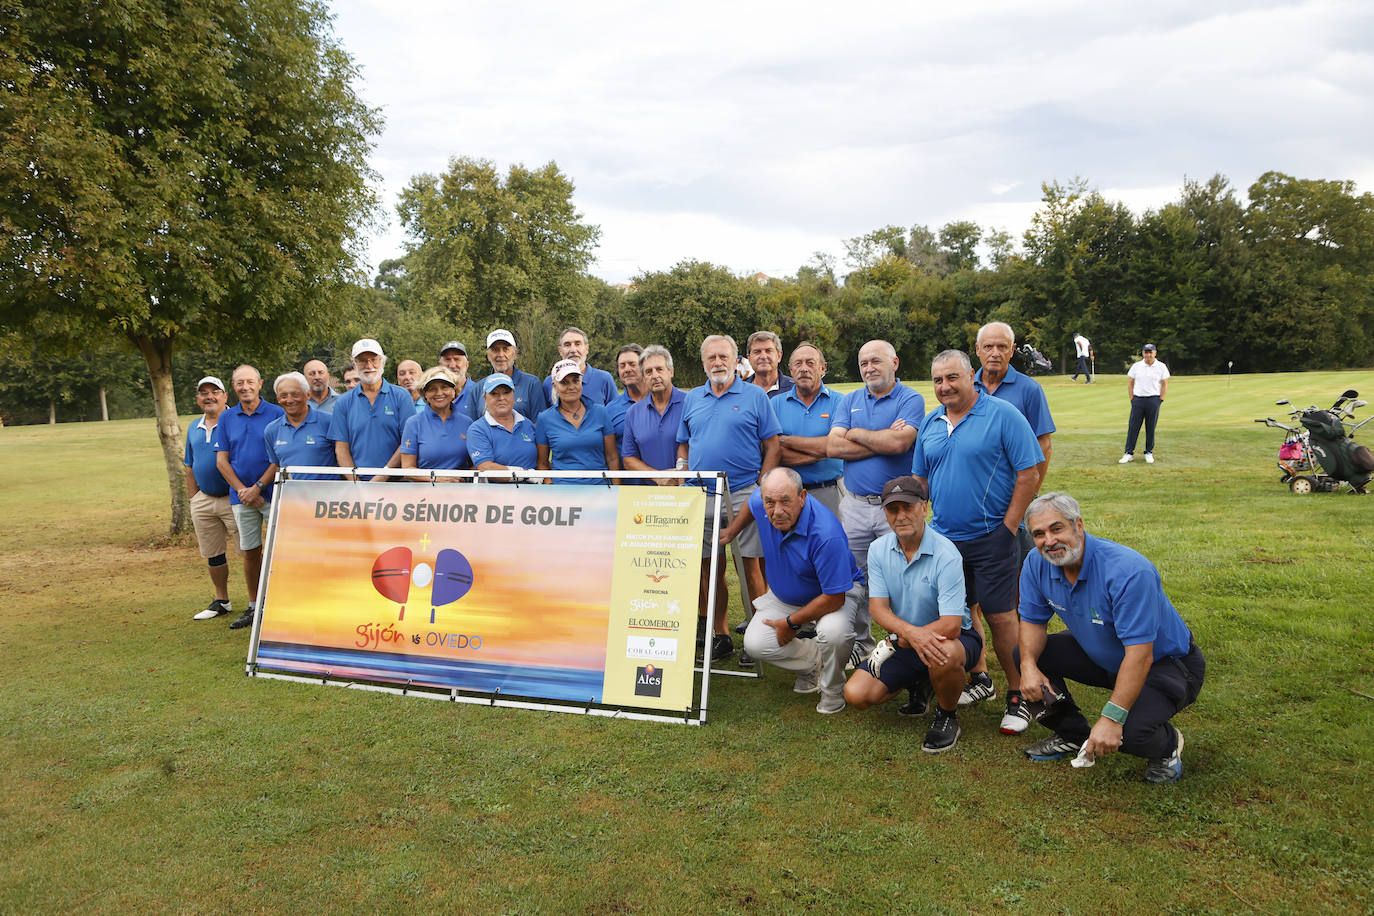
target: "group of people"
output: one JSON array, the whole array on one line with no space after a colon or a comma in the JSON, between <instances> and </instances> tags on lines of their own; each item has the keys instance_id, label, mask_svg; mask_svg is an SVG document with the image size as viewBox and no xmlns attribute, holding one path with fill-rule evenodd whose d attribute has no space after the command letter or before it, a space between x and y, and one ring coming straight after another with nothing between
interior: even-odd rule
<instances>
[{"instance_id":1,"label":"group of people","mask_svg":"<svg viewBox=\"0 0 1374 916\"><path fill-rule=\"evenodd\" d=\"M231 628L253 623L265 507L279 466L406 469L465 468L504 472L492 479L538 479L545 470L588 472L558 483L608 484L596 471L630 470L641 485L682 486L685 471L724 472L728 487L704 525L702 558L733 544L742 564L748 598L739 663L768 662L796 674L794 691L819 694L818 713L873 706L908 691L900 715L934 714L922 746L929 753L948 751L959 739L958 708L996 698L985 651L989 638L1007 683L1001 733L1021 735L1037 720L1052 733L1023 751L1038 761L1078 754L1081 763L1118 750L1148 758L1145 779L1167 783L1181 775L1182 734L1168 720L1196 697L1203 678L1203 660L1150 562L1127 547L1085 534L1078 503L1064 493L1039 494L1048 468L1054 425L1042 387L1011 365L1015 333L1004 323L990 323L977 332L977 371L966 353L946 349L930 366L938 405L927 414L923 397L898 379L898 354L887 340L868 341L857 354L863 386L843 396L825 385L826 359L819 345L803 341L785 361L781 340L771 330L750 334L742 355L730 336L708 335L699 351L707 382L686 392L673 386L673 355L661 346L625 345L616 354L615 376L587 364L588 335L570 327L559 336L559 359L543 382L518 368L515 336L499 328L485 338L491 375L469 380L467 350L456 340L442 346L436 367L399 364L396 385L383 379L386 358L376 340L360 339L350 353L357 384L336 395L319 360L275 379L276 406L259 398L260 373L241 365L231 378L239 403L226 411L224 386L215 376L201 379L196 396L205 415L188 431L186 466L196 527L216 598L196 619L230 615L224 545L236 537L244 558L250 603ZM715 618L706 620L712 563L703 562L699 595L699 651L714 664L736 655L728 626L724 562L715 563ZM1071 697L1066 679L1113 689L1098 721L1090 724ZM1057 613L1068 629L1049 636L1046 623ZM753 371L747 380L738 371L743 358ZM873 620L889 635L875 641Z\"/></svg>"}]
</instances>

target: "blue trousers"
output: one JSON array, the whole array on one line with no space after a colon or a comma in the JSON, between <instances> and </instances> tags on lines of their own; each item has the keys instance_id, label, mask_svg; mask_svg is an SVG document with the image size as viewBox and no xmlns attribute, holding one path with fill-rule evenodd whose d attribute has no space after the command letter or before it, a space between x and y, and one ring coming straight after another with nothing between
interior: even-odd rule
<instances>
[{"instance_id":1,"label":"blue trousers","mask_svg":"<svg viewBox=\"0 0 1374 916\"><path fill-rule=\"evenodd\" d=\"M1144 423L1146 435L1145 452L1152 453L1154 449L1156 424L1162 401L1159 396L1134 396L1131 401L1131 410L1124 453L1133 454L1142 423Z\"/></svg>"}]
</instances>

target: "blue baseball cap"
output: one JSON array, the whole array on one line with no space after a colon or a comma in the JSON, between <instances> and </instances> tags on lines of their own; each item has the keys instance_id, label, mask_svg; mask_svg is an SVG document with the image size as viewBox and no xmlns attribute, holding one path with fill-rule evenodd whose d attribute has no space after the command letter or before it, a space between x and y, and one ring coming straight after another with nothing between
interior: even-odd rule
<instances>
[{"instance_id":1,"label":"blue baseball cap","mask_svg":"<svg viewBox=\"0 0 1374 916\"><path fill-rule=\"evenodd\" d=\"M482 389L484 394L488 394L497 388L503 386L513 389L513 381L509 375L497 372L488 376L483 380Z\"/></svg>"}]
</instances>

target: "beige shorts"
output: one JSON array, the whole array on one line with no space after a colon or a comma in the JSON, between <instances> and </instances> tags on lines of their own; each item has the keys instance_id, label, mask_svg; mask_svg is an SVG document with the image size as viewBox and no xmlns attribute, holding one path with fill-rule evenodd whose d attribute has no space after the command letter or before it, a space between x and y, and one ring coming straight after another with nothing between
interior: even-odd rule
<instances>
[{"instance_id":1,"label":"beige shorts","mask_svg":"<svg viewBox=\"0 0 1374 916\"><path fill-rule=\"evenodd\" d=\"M756 520L743 528L732 543L739 556L749 558L759 558L763 556L762 547L757 531ZM712 539L712 508L715 504L715 496L708 494L704 525L702 558L707 559L712 555L713 547L719 547L718 543ZM743 507L752 493L759 488L756 483L729 494L731 508L730 515L731 519ZM724 507L722 503L720 517L720 529L724 530L728 524Z\"/></svg>"},{"instance_id":2,"label":"beige shorts","mask_svg":"<svg viewBox=\"0 0 1374 916\"><path fill-rule=\"evenodd\" d=\"M229 543L238 544L237 526L228 495L217 498L199 490L190 500L191 517L202 557L208 559L224 554Z\"/></svg>"}]
</instances>

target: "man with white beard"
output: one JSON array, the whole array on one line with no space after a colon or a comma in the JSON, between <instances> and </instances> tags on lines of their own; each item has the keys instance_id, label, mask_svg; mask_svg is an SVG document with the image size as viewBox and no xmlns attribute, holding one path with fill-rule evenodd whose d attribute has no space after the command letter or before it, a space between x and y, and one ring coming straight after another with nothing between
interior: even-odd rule
<instances>
[{"instance_id":1,"label":"man with white beard","mask_svg":"<svg viewBox=\"0 0 1374 916\"><path fill-rule=\"evenodd\" d=\"M342 394L336 404L328 435L334 443L338 466L342 468L365 467L399 467L402 431L405 420L416 414L413 399L406 389L385 381L383 375L386 359L380 344L375 339L365 338L356 342L352 349L353 365L360 375L360 385Z\"/></svg>"}]
</instances>

